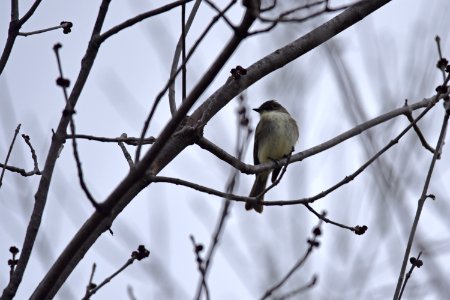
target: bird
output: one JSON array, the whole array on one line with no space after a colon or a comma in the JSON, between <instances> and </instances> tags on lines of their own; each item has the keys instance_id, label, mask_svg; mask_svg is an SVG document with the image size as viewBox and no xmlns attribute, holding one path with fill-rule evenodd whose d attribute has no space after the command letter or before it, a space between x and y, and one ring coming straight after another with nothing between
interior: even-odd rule
<instances>
[{"instance_id":1,"label":"bird","mask_svg":"<svg viewBox=\"0 0 450 300\"><path fill-rule=\"evenodd\" d=\"M255 132L253 155L255 165L262 164L271 161L277 161L289 155L294 149L299 137L299 130L296 122L285 108L275 100L268 100L259 107L252 110L259 113L260 119ZM258 202L246 202L245 209L250 210L254 209L257 213L262 213L263 209L262 201L264 197L263 193L266 187L268 177L271 171L272 175L271 181L274 182L281 171L282 165L271 170L265 171L257 174L249 196L250 197L257 197Z\"/></svg>"}]
</instances>

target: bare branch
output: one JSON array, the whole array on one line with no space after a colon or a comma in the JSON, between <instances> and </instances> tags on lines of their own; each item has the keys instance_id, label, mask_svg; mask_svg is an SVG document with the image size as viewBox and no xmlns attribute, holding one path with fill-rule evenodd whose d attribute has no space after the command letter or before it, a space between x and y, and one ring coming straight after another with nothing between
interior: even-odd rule
<instances>
[{"instance_id":1,"label":"bare branch","mask_svg":"<svg viewBox=\"0 0 450 300\"><path fill-rule=\"evenodd\" d=\"M194 252L196 256L196 260L198 269L201 277L201 281L203 288L205 291L205 296L207 300L211 299L210 298L209 291L206 280L206 272L203 264L204 260L202 258L200 254L203 251L204 247L202 244L197 244L193 235L189 235L194 248Z\"/></svg>"},{"instance_id":2,"label":"bare branch","mask_svg":"<svg viewBox=\"0 0 450 300\"><path fill-rule=\"evenodd\" d=\"M424 148L428 150L432 153L436 152L435 151L427 142L420 129L416 123L415 125L414 123L413 128L422 144ZM406 113L405 111L405 115L410 122L413 122L414 119L411 111L407 111ZM407 100L405 100L405 105L407 105Z\"/></svg>"},{"instance_id":3,"label":"bare branch","mask_svg":"<svg viewBox=\"0 0 450 300\"><path fill-rule=\"evenodd\" d=\"M143 245L140 245L137 251L133 251L131 256L124 265L111 275L103 280L98 286L92 283L92 279L94 274L95 268L95 263L93 269L91 275L90 283L88 284L85 296L81 299L88 300L93 295L100 289L111 281L115 277L126 269L137 260L141 260L149 256L150 251L146 249Z\"/></svg>"},{"instance_id":4,"label":"bare branch","mask_svg":"<svg viewBox=\"0 0 450 300\"><path fill-rule=\"evenodd\" d=\"M64 78L63 73L62 66L59 53L59 49L62 47L61 44L57 44L53 47L56 57L60 76L57 81L57 84L62 88L67 108L67 109L63 112L69 116L69 123L72 136L72 145L74 158L75 158L80 185L86 196L95 209L99 210L100 206L99 205L90 192L84 179L81 161L75 136L76 129L75 128L75 123L73 118L74 110L71 106L68 95L67 89L69 85L69 80Z\"/></svg>"},{"instance_id":5,"label":"bare branch","mask_svg":"<svg viewBox=\"0 0 450 300\"><path fill-rule=\"evenodd\" d=\"M416 231L417 227L424 205L427 198L428 190L435 164L444 142L450 112L447 107L445 114L442 125L440 133L439 138L436 145L436 150L431 161L427 176L425 180L424 186L420 197L418 203L416 212L410 233L402 264L400 272L398 279L397 286L394 295L394 300L398 300L403 283L404 279L407 262L410 254ZM446 79L445 85L446 85L450 77L450 74Z\"/></svg>"},{"instance_id":6,"label":"bare branch","mask_svg":"<svg viewBox=\"0 0 450 300\"><path fill-rule=\"evenodd\" d=\"M35 1L28 11L27 12L19 21L20 25L22 25L27 22L29 18L33 15L40 4L42 0L35 0Z\"/></svg>"},{"instance_id":7,"label":"bare branch","mask_svg":"<svg viewBox=\"0 0 450 300\"><path fill-rule=\"evenodd\" d=\"M140 142L140 138L132 137L126 137L124 138L120 137L116 138L100 137L89 135L77 134L73 135L69 134L65 137L68 139L73 139L71 138L80 139L84 139L102 142L124 143L130 145L137 146ZM149 137L144 139L142 143L142 144L146 145L147 144L153 144L157 138L153 137Z\"/></svg>"},{"instance_id":8,"label":"bare branch","mask_svg":"<svg viewBox=\"0 0 450 300\"><path fill-rule=\"evenodd\" d=\"M4 162L2 171L0 177L0 189L2 185L2 182L6 168L7 164L13 148L16 138L19 133L21 125L19 123L16 129L11 143L10 144L9 149Z\"/></svg>"},{"instance_id":9,"label":"bare branch","mask_svg":"<svg viewBox=\"0 0 450 300\"><path fill-rule=\"evenodd\" d=\"M137 23L149 18L166 12L181 5L188 3L193 0L179 0L161 7L141 14L127 20L120 24L113 27L105 32L99 36L99 42L102 43L107 39L113 35L116 34L125 29L132 26Z\"/></svg>"},{"instance_id":10,"label":"bare branch","mask_svg":"<svg viewBox=\"0 0 450 300\"><path fill-rule=\"evenodd\" d=\"M131 156L127 150L123 142L118 142L118 144L122 151L129 165L130 169L133 168L134 164L134 163ZM119 137L122 139L126 139L127 137L126 133L124 133Z\"/></svg>"},{"instance_id":11,"label":"bare branch","mask_svg":"<svg viewBox=\"0 0 450 300\"><path fill-rule=\"evenodd\" d=\"M411 266L411 267L407 274L406 275L405 280L401 289L400 295L399 296L399 300L402 298L403 293L408 281L411 276L413 271L416 267L419 268L423 265L422 259L421 261L420 258L421 254L422 256L422 251L420 251L417 257L418 258L412 257L410 258Z\"/></svg>"},{"instance_id":12,"label":"bare branch","mask_svg":"<svg viewBox=\"0 0 450 300\"><path fill-rule=\"evenodd\" d=\"M61 28L64 29L64 34L66 34L70 32L71 31L72 23L70 22L63 21L60 25L47 28L39 30L28 32L19 32L18 35L21 36L27 37L27 36L39 34L51 31L56 30Z\"/></svg>"},{"instance_id":13,"label":"bare branch","mask_svg":"<svg viewBox=\"0 0 450 300\"><path fill-rule=\"evenodd\" d=\"M41 175L41 171L39 169L38 165L37 156L35 151L31 143L30 138L28 135L24 134L22 134L22 137L28 146L29 146L32 157L32 158L34 165L34 171L33 169L34 174Z\"/></svg>"},{"instance_id":14,"label":"bare branch","mask_svg":"<svg viewBox=\"0 0 450 300\"><path fill-rule=\"evenodd\" d=\"M303 286L299 288L289 292L279 297L274 298L277 300L282 300L287 299L293 297L310 289L315 286L318 280L318 276L317 275L313 275L310 282Z\"/></svg>"}]
</instances>

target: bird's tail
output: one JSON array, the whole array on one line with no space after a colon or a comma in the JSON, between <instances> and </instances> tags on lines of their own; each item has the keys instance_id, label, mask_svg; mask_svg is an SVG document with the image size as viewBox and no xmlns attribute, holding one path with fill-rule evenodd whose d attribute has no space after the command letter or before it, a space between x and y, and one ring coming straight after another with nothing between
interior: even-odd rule
<instances>
[{"instance_id":1,"label":"bird's tail","mask_svg":"<svg viewBox=\"0 0 450 300\"><path fill-rule=\"evenodd\" d=\"M255 197L262 193L265 189L269 173L260 173L262 174L257 174L256 178L250 193L248 197ZM263 207L262 203L258 203L263 201L264 197L264 195L259 198L258 197L258 202L247 202L245 206L245 210L249 210L253 209L259 213L262 213L263 209Z\"/></svg>"}]
</instances>

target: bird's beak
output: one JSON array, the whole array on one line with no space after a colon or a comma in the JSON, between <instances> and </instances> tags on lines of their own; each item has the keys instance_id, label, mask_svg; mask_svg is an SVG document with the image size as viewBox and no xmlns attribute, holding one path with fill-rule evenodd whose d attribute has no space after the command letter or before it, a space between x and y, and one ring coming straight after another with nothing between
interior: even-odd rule
<instances>
[{"instance_id":1,"label":"bird's beak","mask_svg":"<svg viewBox=\"0 0 450 300\"><path fill-rule=\"evenodd\" d=\"M260 109L258 108L254 108L253 110L259 113L260 111Z\"/></svg>"}]
</instances>

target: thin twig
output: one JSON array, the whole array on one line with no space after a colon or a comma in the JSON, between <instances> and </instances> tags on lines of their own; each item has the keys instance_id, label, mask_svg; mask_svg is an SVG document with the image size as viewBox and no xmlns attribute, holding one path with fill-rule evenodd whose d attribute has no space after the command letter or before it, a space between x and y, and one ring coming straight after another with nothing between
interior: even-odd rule
<instances>
[{"instance_id":1,"label":"thin twig","mask_svg":"<svg viewBox=\"0 0 450 300\"><path fill-rule=\"evenodd\" d=\"M87 286L92 288L88 290L87 289L85 296L81 299L86 300L87 300L93 295L100 289L107 284L115 277L125 270L127 268L135 262L133 261L139 260L139 261L149 256L150 252L142 245L140 245L137 251L133 251L131 256L132 257L127 260L123 266L118 269L118 270L108 277L106 278L97 286L92 282L93 275L95 268L96 267L93 267L93 271L91 274L90 284Z\"/></svg>"},{"instance_id":2,"label":"thin twig","mask_svg":"<svg viewBox=\"0 0 450 300\"><path fill-rule=\"evenodd\" d=\"M445 81L446 76L445 72L445 68L448 63L448 60L444 59L442 53L440 41L440 37L437 35L435 38L439 58L437 67L439 68L441 72L443 77L443 81Z\"/></svg>"},{"instance_id":3,"label":"thin twig","mask_svg":"<svg viewBox=\"0 0 450 300\"><path fill-rule=\"evenodd\" d=\"M66 137L66 139L70 139L74 138L79 139L84 139L102 142L124 143L128 145L130 145L137 146L140 142L140 138L132 137L128 137L124 138L120 137L116 138L100 137L89 135L77 134L73 135L69 134ZM142 142L143 145L149 144L153 144L157 138L153 137L149 137L144 139Z\"/></svg>"},{"instance_id":4,"label":"thin twig","mask_svg":"<svg viewBox=\"0 0 450 300\"><path fill-rule=\"evenodd\" d=\"M134 163L130 154L126 148L123 142L118 142L118 144L122 151L129 165L130 169L133 168L134 164ZM119 137L122 139L126 139L127 137L126 133L124 133Z\"/></svg>"},{"instance_id":5,"label":"thin twig","mask_svg":"<svg viewBox=\"0 0 450 300\"><path fill-rule=\"evenodd\" d=\"M18 35L21 36L27 37L27 36L39 34L55 30L60 29L60 28L65 29L67 28L69 23L65 22L64 23L60 25L47 28L39 30L28 32L19 32Z\"/></svg>"},{"instance_id":6,"label":"thin twig","mask_svg":"<svg viewBox=\"0 0 450 300\"><path fill-rule=\"evenodd\" d=\"M0 168L4 168L9 171L12 172L17 173L24 177L27 177L35 175L41 175L41 171L37 172L35 171L37 170L27 171L24 169L12 166L5 165L1 163L0 164Z\"/></svg>"},{"instance_id":7,"label":"thin twig","mask_svg":"<svg viewBox=\"0 0 450 300\"><path fill-rule=\"evenodd\" d=\"M410 278L415 267L421 267L421 264L419 263L420 259L421 254L422 256L422 251L420 251L416 259L415 257L414 260L415 263L411 262L411 267L407 274L406 275L405 280L401 289L400 295L399 296L399 300L401 299L405 288L409 279Z\"/></svg>"},{"instance_id":8,"label":"thin twig","mask_svg":"<svg viewBox=\"0 0 450 300\"><path fill-rule=\"evenodd\" d=\"M396 288L393 299L398 300L401 289L404 279L407 262L410 254L416 231L417 227L427 196L429 186L436 161L443 145L448 122L449 118L449 110L446 110L441 129L440 133L439 138L436 145L436 150L431 161L427 176L424 185L421 195L419 199L416 212L410 233L402 264ZM450 76L447 76L447 83Z\"/></svg>"},{"instance_id":9,"label":"thin twig","mask_svg":"<svg viewBox=\"0 0 450 300\"><path fill-rule=\"evenodd\" d=\"M22 137L28 146L29 146L32 157L32 158L34 165L34 171L33 169L34 174L41 175L41 171L39 169L36 152L31 143L30 138L28 135L24 134L22 134Z\"/></svg>"},{"instance_id":10,"label":"thin twig","mask_svg":"<svg viewBox=\"0 0 450 300\"><path fill-rule=\"evenodd\" d=\"M327 223L332 224L339 227L350 230L350 231L354 232L355 230L354 228L337 222L331 220L324 215L319 213L315 210L308 204L304 204L304 206L318 218L323 221Z\"/></svg>"},{"instance_id":11,"label":"thin twig","mask_svg":"<svg viewBox=\"0 0 450 300\"><path fill-rule=\"evenodd\" d=\"M12 51L15 41L19 33L21 26L32 16L42 0L36 0L25 15L19 20L19 9L18 0L11 0L11 19L8 30L8 34L4 48L2 53L0 57L0 76L4 69Z\"/></svg>"},{"instance_id":12,"label":"thin twig","mask_svg":"<svg viewBox=\"0 0 450 300\"><path fill-rule=\"evenodd\" d=\"M177 70L180 54L185 46L185 38L183 38L189 31L202 0L196 0L193 6L187 21L184 27L185 29L185 34L182 33L179 39L177 44L172 62L170 77L173 77ZM169 86L168 94L170 110L172 115L176 112L175 89L175 79ZM186 64L186 57L184 55L182 64Z\"/></svg>"},{"instance_id":13,"label":"thin twig","mask_svg":"<svg viewBox=\"0 0 450 300\"><path fill-rule=\"evenodd\" d=\"M310 289L315 286L318 280L318 276L317 275L313 275L309 283L299 288L293 290L283 295L273 298L276 300L284 300L293 297Z\"/></svg>"},{"instance_id":14,"label":"thin twig","mask_svg":"<svg viewBox=\"0 0 450 300\"><path fill-rule=\"evenodd\" d=\"M16 127L14 135L11 143L10 144L8 152L4 162L2 171L0 177L0 189L2 185L2 182L8 161L12 151L16 138L19 133L21 125L22 124L18 124L18 126Z\"/></svg>"},{"instance_id":15,"label":"thin twig","mask_svg":"<svg viewBox=\"0 0 450 300\"><path fill-rule=\"evenodd\" d=\"M93 263L92 267L91 272L90 278L87 286L86 287L85 295L84 298L88 299L89 297L89 291L95 287L95 285L93 281L94 276L96 269L96 263Z\"/></svg>"},{"instance_id":16,"label":"thin twig","mask_svg":"<svg viewBox=\"0 0 450 300\"><path fill-rule=\"evenodd\" d=\"M60 77L62 83L59 84L62 88L67 107L69 107L63 112L69 116L69 123L72 136L72 143L73 153L76 163L79 181L80 185L86 196L95 209L99 211L100 206L93 196L90 192L84 179L81 161L78 150L77 142L75 136L76 129L75 128L75 123L73 117L73 115L75 112L71 106L67 90L68 84L68 80L64 78L63 74L62 65L59 53L59 49L62 47L61 44L56 44L53 48L56 56Z\"/></svg>"},{"instance_id":17,"label":"thin twig","mask_svg":"<svg viewBox=\"0 0 450 300\"><path fill-rule=\"evenodd\" d=\"M182 98L183 102L186 97L187 91L186 79L187 75L186 58L186 36L187 34L185 21L186 23L185 17L186 19L185 12L185 4L183 4L182 7L182 27L182 31L181 35L182 39Z\"/></svg>"},{"instance_id":18,"label":"thin twig","mask_svg":"<svg viewBox=\"0 0 450 300\"><path fill-rule=\"evenodd\" d=\"M260 195L256 196L256 198L258 198L265 194L270 190L274 188L275 186L279 184L285 173L290 162L291 157L294 150L293 148L292 150L286 157L286 162L285 162L281 171L279 175L274 182L265 189ZM278 164L278 161L277 162Z\"/></svg>"},{"instance_id":19,"label":"thin twig","mask_svg":"<svg viewBox=\"0 0 450 300\"><path fill-rule=\"evenodd\" d=\"M204 246L201 244L197 244L193 235L189 235L194 248L194 252L196 255L196 260L198 269L200 273L200 278L203 288L205 291L205 296L207 300L211 299L210 298L209 289L207 285L206 278L206 272L203 263L204 261L200 254L203 250Z\"/></svg>"},{"instance_id":20,"label":"thin twig","mask_svg":"<svg viewBox=\"0 0 450 300\"><path fill-rule=\"evenodd\" d=\"M427 142L425 138L417 124L415 124L414 123L413 128L422 144L424 148L428 150L432 153L436 152L435 151ZM405 115L410 122L413 122L414 119L411 111L407 111L406 113L405 111ZM407 100L405 100L405 105L407 105Z\"/></svg>"},{"instance_id":21,"label":"thin twig","mask_svg":"<svg viewBox=\"0 0 450 300\"><path fill-rule=\"evenodd\" d=\"M113 35L116 34L125 29L132 26L137 23L149 18L166 12L172 9L192 1L193 0L179 0L168 4L153 10L140 14L121 23L115 26L103 33L99 37L100 44Z\"/></svg>"}]
</instances>

